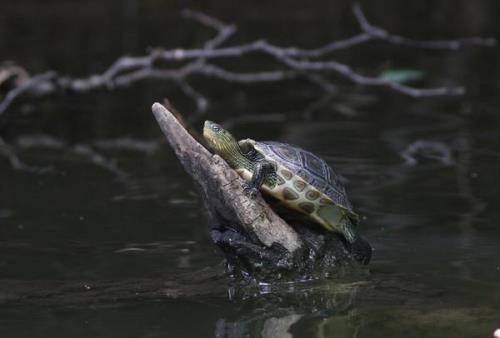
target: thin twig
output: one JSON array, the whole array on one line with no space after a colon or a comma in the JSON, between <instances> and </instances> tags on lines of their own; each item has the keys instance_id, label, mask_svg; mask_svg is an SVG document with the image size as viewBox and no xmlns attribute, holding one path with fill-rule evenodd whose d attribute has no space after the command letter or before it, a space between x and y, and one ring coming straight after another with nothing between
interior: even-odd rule
<instances>
[{"instance_id":1,"label":"thin twig","mask_svg":"<svg viewBox=\"0 0 500 338\"><path fill-rule=\"evenodd\" d=\"M372 25L367 19L360 5L356 2L353 6L353 12L363 32L364 32L372 39L382 40L397 45L401 45L406 47L424 49L442 49L457 50L461 48L471 46L492 47L496 46L496 38L470 37L447 40L419 40L392 34L380 27Z\"/></svg>"},{"instance_id":2,"label":"thin twig","mask_svg":"<svg viewBox=\"0 0 500 338\"><path fill-rule=\"evenodd\" d=\"M219 20L215 18L209 16L204 13L192 10L184 10L182 13L185 18L189 18L194 20L200 23L213 29L218 32L216 36L212 39L208 41L204 44L204 49L213 49L221 45L233 35L237 30L236 26L226 24Z\"/></svg>"},{"instance_id":3,"label":"thin twig","mask_svg":"<svg viewBox=\"0 0 500 338\"><path fill-rule=\"evenodd\" d=\"M177 82L179 86L182 90L186 96L192 98L195 102L197 108L195 112L194 116L197 116L203 114L206 110L208 106L208 99L205 97L200 93L193 88L188 82L183 79L179 79ZM188 119L188 123L190 122Z\"/></svg>"}]
</instances>

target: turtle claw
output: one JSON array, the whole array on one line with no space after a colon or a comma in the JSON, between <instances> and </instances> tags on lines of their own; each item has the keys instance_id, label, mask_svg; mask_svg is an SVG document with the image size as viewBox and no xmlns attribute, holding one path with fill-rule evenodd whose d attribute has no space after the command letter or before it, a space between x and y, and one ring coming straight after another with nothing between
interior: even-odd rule
<instances>
[{"instance_id":1,"label":"turtle claw","mask_svg":"<svg viewBox=\"0 0 500 338\"><path fill-rule=\"evenodd\" d=\"M248 197L252 199L254 199L256 196L258 192L258 189L253 187L249 184L247 183L243 183L245 184L242 184L243 189L243 193Z\"/></svg>"}]
</instances>

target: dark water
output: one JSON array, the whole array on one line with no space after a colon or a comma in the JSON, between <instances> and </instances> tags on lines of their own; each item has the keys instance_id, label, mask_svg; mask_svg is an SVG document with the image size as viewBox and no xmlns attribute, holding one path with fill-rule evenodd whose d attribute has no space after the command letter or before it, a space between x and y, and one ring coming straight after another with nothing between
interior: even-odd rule
<instances>
[{"instance_id":1,"label":"dark water","mask_svg":"<svg viewBox=\"0 0 500 338\"><path fill-rule=\"evenodd\" d=\"M0 336L4 337L472 337L489 337L500 324L500 232L499 227L500 117L498 108L498 50L473 48L455 52L408 50L377 43L337 55L365 72L390 67L425 69L427 79L422 85L465 84L469 94L460 98L414 100L388 91L361 90L342 82L339 96L320 110L305 117L304 112L319 95L314 87L295 82L247 86L200 78L193 79L193 85L209 97L211 104L207 117L227 124L238 137L278 140L296 144L320 154L345 178L352 202L363 217L362 232L376 250L367 275L318 282L240 287L223 275L221 253L209 242L206 222L195 188L166 145L149 109L152 103L167 97L187 116L194 107L172 83L146 82L118 91L101 91L78 95L55 95L34 100L20 100L0 119L0 135L31 170L15 170L5 158L0 159ZM13 60L35 73L51 69L77 76L102 71L120 54L142 54L147 46L192 47L201 45L210 31L179 19L178 10L184 7L200 9L240 26L235 43L265 37L274 43L311 47L352 34L357 29L346 1L225 3L192 3L148 1L90 1L85 3L24 1L2 4L0 16L0 59ZM495 36L500 32L497 17L499 6L495 1L470 2L388 1L381 7L368 3L365 10L371 19L398 33L423 38L446 38L481 34ZM447 150L446 157L423 149L412 155L417 159L411 166L401 154L425 141ZM244 60L246 66L269 66L269 60Z\"/></svg>"}]
</instances>

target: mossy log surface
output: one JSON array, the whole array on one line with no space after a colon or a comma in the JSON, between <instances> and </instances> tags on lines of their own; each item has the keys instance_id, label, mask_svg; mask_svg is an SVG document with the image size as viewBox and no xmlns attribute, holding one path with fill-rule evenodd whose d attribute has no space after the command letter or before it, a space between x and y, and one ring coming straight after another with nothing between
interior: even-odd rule
<instances>
[{"instance_id":1,"label":"mossy log surface","mask_svg":"<svg viewBox=\"0 0 500 338\"><path fill-rule=\"evenodd\" d=\"M211 153L192 136L177 119L173 113L159 103L155 103L152 108L153 113L168 142L186 171L194 180L200 189L202 199L207 211L209 224L212 228L210 234L212 239L222 250L226 258L231 273L240 275L267 279L292 278L307 278L317 274L326 275L338 272L341 267L356 264L340 237L332 233L327 233L302 218L287 214L286 210L279 215L259 193L255 199L248 198L242 191L243 179L220 157Z\"/></svg>"}]
</instances>

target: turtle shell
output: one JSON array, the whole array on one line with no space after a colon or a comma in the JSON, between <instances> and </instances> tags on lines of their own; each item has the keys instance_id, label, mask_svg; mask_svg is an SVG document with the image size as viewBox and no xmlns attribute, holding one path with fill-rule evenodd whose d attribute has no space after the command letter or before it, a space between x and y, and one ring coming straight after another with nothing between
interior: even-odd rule
<instances>
[{"instance_id":1,"label":"turtle shell","mask_svg":"<svg viewBox=\"0 0 500 338\"><path fill-rule=\"evenodd\" d=\"M255 142L254 148L267 158L288 169L294 174L299 176L306 182L327 196L337 205L348 210L357 219L356 213L352 210L352 206L347 197L346 191L339 178L330 166L322 159L310 152L292 145L278 142L264 141L266 142Z\"/></svg>"}]
</instances>

